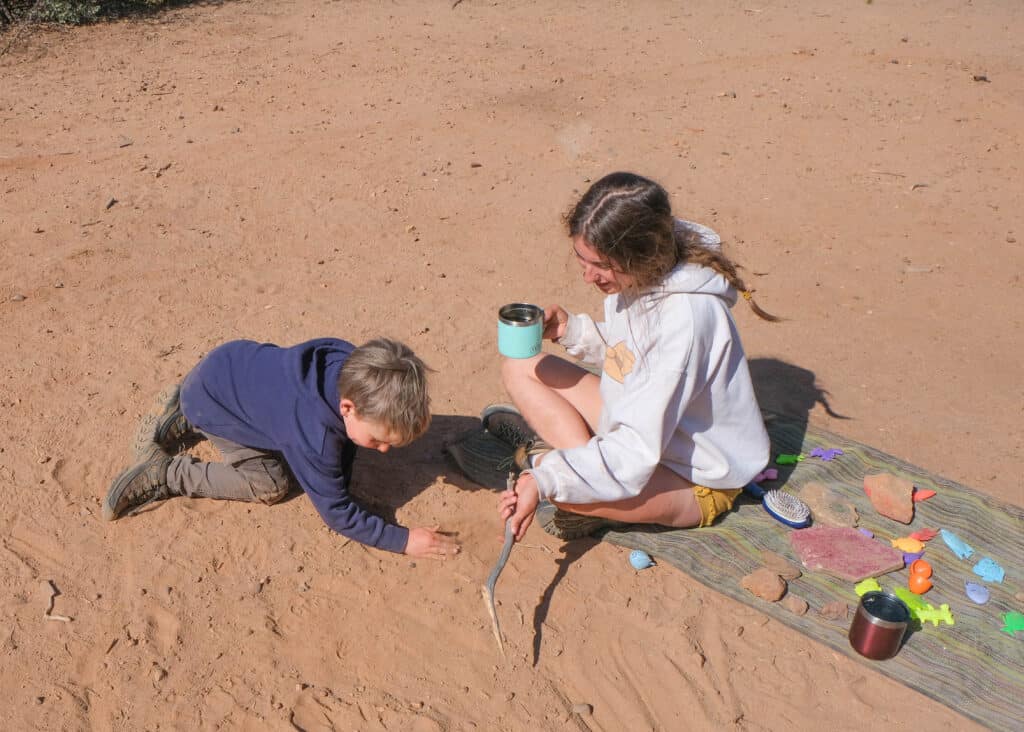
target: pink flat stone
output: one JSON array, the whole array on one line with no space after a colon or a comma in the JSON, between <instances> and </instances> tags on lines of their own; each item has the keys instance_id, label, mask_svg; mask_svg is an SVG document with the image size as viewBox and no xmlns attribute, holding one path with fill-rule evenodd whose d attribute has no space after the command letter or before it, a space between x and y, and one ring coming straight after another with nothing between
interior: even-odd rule
<instances>
[{"instance_id":1,"label":"pink flat stone","mask_svg":"<svg viewBox=\"0 0 1024 732\"><path fill-rule=\"evenodd\" d=\"M790 532L790 542L804 566L810 571L821 571L851 582L858 582L869 577L875 577L904 568L903 553L866 536L855 528L841 527L817 526Z\"/></svg>"}]
</instances>

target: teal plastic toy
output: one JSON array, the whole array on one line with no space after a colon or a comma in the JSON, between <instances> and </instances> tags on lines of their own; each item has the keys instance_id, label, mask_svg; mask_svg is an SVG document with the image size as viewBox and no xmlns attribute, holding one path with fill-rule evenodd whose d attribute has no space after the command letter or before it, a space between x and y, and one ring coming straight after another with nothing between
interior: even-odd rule
<instances>
[{"instance_id":1,"label":"teal plastic toy","mask_svg":"<svg viewBox=\"0 0 1024 732\"><path fill-rule=\"evenodd\" d=\"M996 561L989 557L983 557L973 568L973 573L990 582L1002 583L1004 576L1004 569Z\"/></svg>"},{"instance_id":2,"label":"teal plastic toy","mask_svg":"<svg viewBox=\"0 0 1024 732\"><path fill-rule=\"evenodd\" d=\"M957 535L945 529L939 529L943 540L954 554L961 559L969 558L974 552L973 548Z\"/></svg>"}]
</instances>

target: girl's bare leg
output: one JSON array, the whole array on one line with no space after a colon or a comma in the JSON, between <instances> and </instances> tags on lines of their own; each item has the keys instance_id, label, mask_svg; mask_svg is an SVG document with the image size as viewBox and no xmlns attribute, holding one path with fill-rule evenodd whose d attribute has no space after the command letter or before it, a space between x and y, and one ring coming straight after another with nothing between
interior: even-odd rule
<instances>
[{"instance_id":1,"label":"girl's bare leg","mask_svg":"<svg viewBox=\"0 0 1024 732\"><path fill-rule=\"evenodd\" d=\"M555 448L567 448L581 445L589 441L598 422L601 406L598 377L582 368L564 359L546 353L527 359L505 359L502 370L504 384L514 403L526 420L542 439Z\"/></svg>"},{"instance_id":2,"label":"girl's bare leg","mask_svg":"<svg viewBox=\"0 0 1024 732\"><path fill-rule=\"evenodd\" d=\"M626 523L651 524L681 528L697 526L701 520L701 511L696 499L693 484L659 464L648 484L638 497L615 502L580 504L556 503L557 508L576 514L606 518Z\"/></svg>"},{"instance_id":3,"label":"girl's bare leg","mask_svg":"<svg viewBox=\"0 0 1024 732\"><path fill-rule=\"evenodd\" d=\"M602 405L597 376L564 359L546 353L529 359L506 359L503 365L504 384L513 401L528 422L547 443L556 448L567 448L582 445L589 441L597 425ZM556 503L557 507L576 514L601 517L628 523L648 523L681 528L696 526L701 522L701 512L694 493L693 484L662 466L658 466L646 488L637 497L616 502L579 504Z\"/></svg>"}]
</instances>

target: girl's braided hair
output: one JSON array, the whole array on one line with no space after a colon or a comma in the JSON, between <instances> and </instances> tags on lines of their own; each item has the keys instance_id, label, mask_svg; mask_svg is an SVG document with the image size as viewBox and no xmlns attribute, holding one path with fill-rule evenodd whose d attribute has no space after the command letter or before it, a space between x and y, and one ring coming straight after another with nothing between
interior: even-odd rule
<instances>
[{"instance_id":1,"label":"girl's braided hair","mask_svg":"<svg viewBox=\"0 0 1024 732\"><path fill-rule=\"evenodd\" d=\"M667 193L658 183L633 173L617 172L605 176L593 184L566 216L570 238L581 237L607 260L613 269L632 276L636 291L656 285L679 263L693 263L705 266L720 274L746 299L754 313L765 320L778 321L777 317L765 312L755 303L749 290L737 272L737 265L721 253L703 246L695 233L676 228Z\"/></svg>"}]
</instances>

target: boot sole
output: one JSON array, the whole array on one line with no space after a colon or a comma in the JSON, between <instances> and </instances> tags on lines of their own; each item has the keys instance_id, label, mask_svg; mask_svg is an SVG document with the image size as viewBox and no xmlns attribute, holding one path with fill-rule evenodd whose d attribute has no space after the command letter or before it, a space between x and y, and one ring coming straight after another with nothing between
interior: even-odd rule
<instances>
[{"instance_id":1,"label":"boot sole","mask_svg":"<svg viewBox=\"0 0 1024 732\"><path fill-rule=\"evenodd\" d=\"M513 404L507 403L493 403L484 407L480 414L480 419L485 429L490 417L495 414L507 413L522 416L518 409Z\"/></svg>"},{"instance_id":2,"label":"boot sole","mask_svg":"<svg viewBox=\"0 0 1024 732\"><path fill-rule=\"evenodd\" d=\"M113 482L106 496L102 506L102 516L105 521L112 521L120 518L122 514L116 513L116 506L120 498L129 484L141 473L145 472L147 468L147 463L139 461L139 463L121 473Z\"/></svg>"},{"instance_id":3,"label":"boot sole","mask_svg":"<svg viewBox=\"0 0 1024 732\"><path fill-rule=\"evenodd\" d=\"M599 517L584 516L562 512L567 514L556 519L557 509L553 509L545 512L538 517L542 529L547 533L563 541L571 541L591 537L608 530L623 530L631 525L629 524ZM560 527L555 520L559 520L564 524ZM563 525L570 522L569 526Z\"/></svg>"},{"instance_id":4,"label":"boot sole","mask_svg":"<svg viewBox=\"0 0 1024 732\"><path fill-rule=\"evenodd\" d=\"M178 404L180 395L180 384L175 384L166 387L160 392L151 410L140 419L129 450L129 458L134 463L141 461L155 444L162 449L168 449L157 441L157 429L165 420Z\"/></svg>"},{"instance_id":5,"label":"boot sole","mask_svg":"<svg viewBox=\"0 0 1024 732\"><path fill-rule=\"evenodd\" d=\"M507 443L485 431L474 428L445 448L445 452L451 457L462 473L476 483L486 487L498 490L505 490L507 475L512 466L513 449Z\"/></svg>"}]
</instances>

